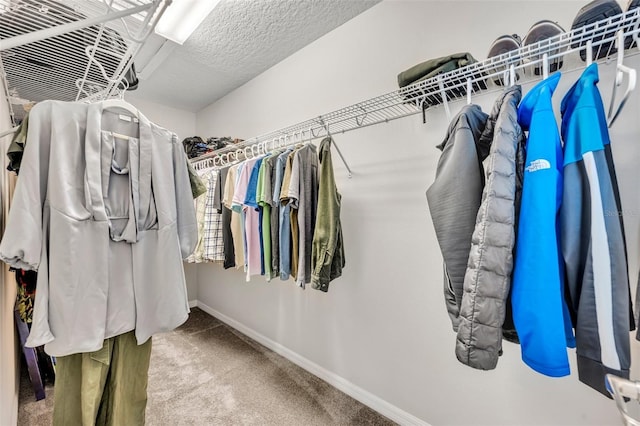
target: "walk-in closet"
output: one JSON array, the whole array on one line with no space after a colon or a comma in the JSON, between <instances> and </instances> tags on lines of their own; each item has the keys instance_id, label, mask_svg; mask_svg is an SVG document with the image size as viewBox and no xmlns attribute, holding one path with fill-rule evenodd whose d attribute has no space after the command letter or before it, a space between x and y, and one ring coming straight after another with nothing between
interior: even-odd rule
<instances>
[{"instance_id":1,"label":"walk-in closet","mask_svg":"<svg viewBox=\"0 0 640 426\"><path fill-rule=\"evenodd\" d=\"M277 425L640 425L640 109L640 0L611 0L0 0L0 426Z\"/></svg>"}]
</instances>

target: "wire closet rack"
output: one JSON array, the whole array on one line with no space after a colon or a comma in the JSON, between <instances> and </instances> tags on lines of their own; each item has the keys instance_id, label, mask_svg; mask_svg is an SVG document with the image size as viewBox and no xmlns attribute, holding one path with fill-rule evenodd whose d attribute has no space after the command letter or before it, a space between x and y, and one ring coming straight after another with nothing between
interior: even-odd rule
<instances>
[{"instance_id":1,"label":"wire closet rack","mask_svg":"<svg viewBox=\"0 0 640 426\"><path fill-rule=\"evenodd\" d=\"M133 59L154 28L157 22L171 0L0 0L0 73L7 91L14 125L23 118L26 106L47 99L68 101L99 100L114 96L136 85L137 81Z\"/></svg>"},{"instance_id":2,"label":"wire closet rack","mask_svg":"<svg viewBox=\"0 0 640 426\"><path fill-rule=\"evenodd\" d=\"M506 82L508 73L519 75L519 84L542 78L546 72L541 65L548 63L551 69L570 54L579 53L587 61L605 61L610 56L617 53L616 40L621 31L625 48L635 48L638 44L640 9L634 9L520 48L413 84L392 92L372 98L302 122L216 150L191 160L197 169L205 165L224 164L242 149L250 147L258 146L262 150L290 145L305 140L321 138L331 134L342 133L422 113L428 108L442 104L448 109L448 102L482 91L497 90ZM563 70L585 66L584 62L574 61L574 64L563 64ZM351 171L338 148L339 154L351 176Z\"/></svg>"}]
</instances>

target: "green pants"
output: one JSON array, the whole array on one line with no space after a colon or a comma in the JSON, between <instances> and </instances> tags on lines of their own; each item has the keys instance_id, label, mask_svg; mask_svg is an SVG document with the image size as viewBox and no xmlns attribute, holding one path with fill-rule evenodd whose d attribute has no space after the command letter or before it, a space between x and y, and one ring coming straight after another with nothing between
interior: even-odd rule
<instances>
[{"instance_id":1,"label":"green pants","mask_svg":"<svg viewBox=\"0 0 640 426\"><path fill-rule=\"evenodd\" d=\"M54 403L53 426L67 426L74 425L91 426L95 425L130 426L144 425L147 394L148 371L152 344L150 339L142 345L137 345L134 331L105 340L103 348L95 352L75 354L57 358Z\"/></svg>"}]
</instances>

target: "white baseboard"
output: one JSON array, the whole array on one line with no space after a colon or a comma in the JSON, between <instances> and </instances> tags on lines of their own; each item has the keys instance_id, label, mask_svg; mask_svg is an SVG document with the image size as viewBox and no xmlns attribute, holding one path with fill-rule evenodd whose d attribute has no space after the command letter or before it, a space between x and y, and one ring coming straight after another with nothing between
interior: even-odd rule
<instances>
[{"instance_id":1,"label":"white baseboard","mask_svg":"<svg viewBox=\"0 0 640 426\"><path fill-rule=\"evenodd\" d=\"M190 300L188 303L189 307L192 308L197 307L198 305L198 300Z\"/></svg>"},{"instance_id":2,"label":"white baseboard","mask_svg":"<svg viewBox=\"0 0 640 426\"><path fill-rule=\"evenodd\" d=\"M422 420L361 388L338 375L313 362L293 351L261 334L239 322L196 300L196 306L211 315L282 356L343 392L395 422L401 425L431 426Z\"/></svg>"}]
</instances>

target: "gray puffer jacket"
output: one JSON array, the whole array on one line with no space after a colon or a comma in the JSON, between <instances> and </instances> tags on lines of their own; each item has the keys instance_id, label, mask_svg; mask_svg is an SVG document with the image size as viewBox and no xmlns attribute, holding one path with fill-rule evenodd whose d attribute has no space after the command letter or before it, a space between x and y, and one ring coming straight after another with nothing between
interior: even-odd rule
<instances>
[{"instance_id":1,"label":"gray puffer jacket","mask_svg":"<svg viewBox=\"0 0 640 426\"><path fill-rule=\"evenodd\" d=\"M456 345L456 356L463 363L475 368L486 370L495 368L502 348L502 329L507 308L513 264L513 250L516 237L517 199L521 184L518 180L518 161L523 158L523 133L517 121L517 107L521 98L521 86L512 86L504 91L495 104L483 132L480 145L487 146L482 141L492 140L487 164L487 181L483 190L481 204L477 214L464 282Z\"/></svg>"}]
</instances>

